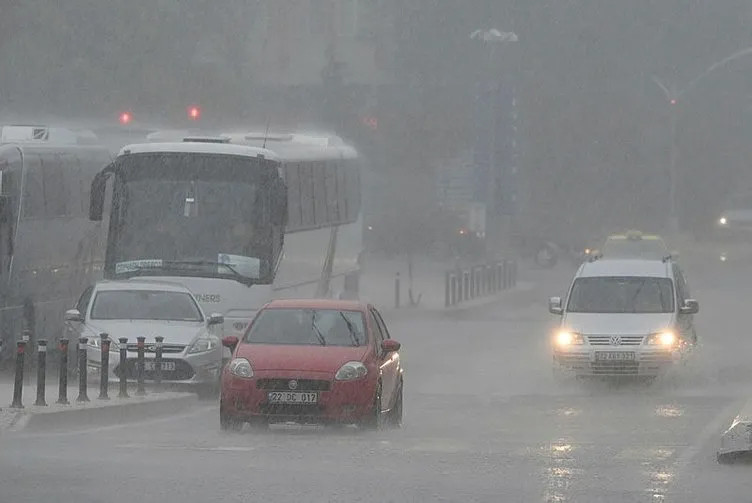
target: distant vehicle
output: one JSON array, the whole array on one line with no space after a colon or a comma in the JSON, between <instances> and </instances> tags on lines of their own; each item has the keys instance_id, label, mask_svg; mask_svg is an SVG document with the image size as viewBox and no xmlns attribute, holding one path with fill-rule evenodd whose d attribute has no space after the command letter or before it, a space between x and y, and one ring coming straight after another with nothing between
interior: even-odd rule
<instances>
[{"instance_id":1,"label":"distant vehicle","mask_svg":"<svg viewBox=\"0 0 752 503\"><path fill-rule=\"evenodd\" d=\"M155 336L164 336L163 346L162 377L164 382L191 385L201 393L210 395L218 390L223 351L220 336L216 333L224 318L218 314L206 316L190 291L181 285L132 280L128 281L102 281L86 289L73 309L67 311L65 317L69 330L73 331L71 338L88 337L87 354L88 370L96 376L100 374L101 360L100 334L107 333L111 340L109 360L111 378L115 379L124 371L129 380L136 380L137 336L146 336L145 380L153 380L155 375ZM118 340L121 336L128 338L128 360L125 368L121 367Z\"/></svg>"},{"instance_id":2,"label":"distant vehicle","mask_svg":"<svg viewBox=\"0 0 752 503\"><path fill-rule=\"evenodd\" d=\"M99 174L92 184L90 219L101 221L107 195L113 190L104 277L115 280L147 276L166 281L178 281L194 292L205 311L223 313L226 333L242 334L258 308L275 298L310 297L357 298L363 240L358 159L356 151L335 137L253 134L185 137L180 141L168 141L172 136L154 134L150 137L160 141L125 146L112 164ZM111 177L112 189L107 188Z\"/></svg>"},{"instance_id":3,"label":"distant vehicle","mask_svg":"<svg viewBox=\"0 0 752 503\"><path fill-rule=\"evenodd\" d=\"M32 125L0 126L0 339L4 339L5 355L24 329L30 330L32 338L46 338L51 348L55 348L65 310L72 305L85 287L101 277L104 263L105 227L88 219L89 193L92 181L98 172L111 161L112 157L107 149L99 145L91 132Z\"/></svg>"},{"instance_id":4,"label":"distant vehicle","mask_svg":"<svg viewBox=\"0 0 752 503\"><path fill-rule=\"evenodd\" d=\"M619 259L626 259L633 258L637 259L660 260L667 258L676 258L677 254L670 251L663 238L657 235L644 234L638 231L630 231L626 233L608 236L608 237L600 250L588 250L589 257L601 257Z\"/></svg>"},{"instance_id":5,"label":"distant vehicle","mask_svg":"<svg viewBox=\"0 0 752 503\"><path fill-rule=\"evenodd\" d=\"M688 287L679 266L671 260L625 260L606 259L583 263L576 275L564 301L559 297L551 297L548 311L561 317L560 326L552 341L554 371L570 371L579 376L597 375L610 376L622 376L627 375L655 377L689 354L697 339L693 317L699 310L699 303L690 297Z\"/></svg>"},{"instance_id":6,"label":"distant vehicle","mask_svg":"<svg viewBox=\"0 0 752 503\"><path fill-rule=\"evenodd\" d=\"M752 192L743 192L732 195L724 204L716 223L717 237L728 239L737 239L748 240L752 239Z\"/></svg>"},{"instance_id":7,"label":"distant vehicle","mask_svg":"<svg viewBox=\"0 0 752 503\"><path fill-rule=\"evenodd\" d=\"M392 339L381 315L372 306L352 301L318 300L282 300L272 302L260 311L242 338L233 336L225 337L223 343L232 350L232 360L223 370L220 403L220 424L222 429L240 429L246 421L255 426L266 426L269 422L292 421L324 423L354 423L371 430L385 425L399 426L402 420L403 378L399 352L400 344Z\"/></svg>"}]
</instances>

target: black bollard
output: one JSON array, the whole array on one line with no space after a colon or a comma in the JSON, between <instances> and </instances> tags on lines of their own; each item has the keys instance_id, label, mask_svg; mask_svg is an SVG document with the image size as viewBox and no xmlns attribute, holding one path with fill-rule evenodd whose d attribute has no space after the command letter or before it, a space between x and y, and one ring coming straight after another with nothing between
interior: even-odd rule
<instances>
[{"instance_id":1,"label":"black bollard","mask_svg":"<svg viewBox=\"0 0 752 503\"><path fill-rule=\"evenodd\" d=\"M121 337L123 338L119 338L120 350L119 375L120 380L119 397L122 398L128 398L129 396L127 390L127 348L128 338Z\"/></svg>"},{"instance_id":2,"label":"black bollard","mask_svg":"<svg viewBox=\"0 0 752 503\"><path fill-rule=\"evenodd\" d=\"M68 379L68 360L69 340L66 338L61 338L59 342L59 347L61 356L59 374L59 397L57 401L58 404L69 404L69 401L67 397Z\"/></svg>"},{"instance_id":3,"label":"black bollard","mask_svg":"<svg viewBox=\"0 0 752 503\"><path fill-rule=\"evenodd\" d=\"M37 406L47 406L45 397L46 377L46 364L47 340L37 340L38 348L38 356L37 379L37 396L35 404Z\"/></svg>"},{"instance_id":4,"label":"black bollard","mask_svg":"<svg viewBox=\"0 0 752 503\"><path fill-rule=\"evenodd\" d=\"M155 375L154 380L156 389L161 389L162 379L162 362L163 342L164 336L156 336L155 339L156 342L155 347Z\"/></svg>"},{"instance_id":5,"label":"black bollard","mask_svg":"<svg viewBox=\"0 0 752 503\"><path fill-rule=\"evenodd\" d=\"M26 341L22 340L17 342L17 351L15 371L14 391L13 400L11 407L14 408L23 408L22 400L23 384L24 360Z\"/></svg>"},{"instance_id":6,"label":"black bollard","mask_svg":"<svg viewBox=\"0 0 752 503\"><path fill-rule=\"evenodd\" d=\"M101 359L100 370L100 393L98 399L101 400L109 400L108 392L109 382L109 355L111 342L107 333L101 333L100 336Z\"/></svg>"},{"instance_id":7,"label":"black bollard","mask_svg":"<svg viewBox=\"0 0 752 503\"><path fill-rule=\"evenodd\" d=\"M136 395L142 396L146 394L144 385L145 373L145 362L144 358L145 344L145 337L140 335L137 339L137 348L138 352L137 357L137 388Z\"/></svg>"},{"instance_id":8,"label":"black bollard","mask_svg":"<svg viewBox=\"0 0 752 503\"><path fill-rule=\"evenodd\" d=\"M87 391L88 378L87 371L87 349L88 337L80 337L78 340L79 344L78 351L79 375L79 394L76 401L79 402L89 402Z\"/></svg>"}]
</instances>

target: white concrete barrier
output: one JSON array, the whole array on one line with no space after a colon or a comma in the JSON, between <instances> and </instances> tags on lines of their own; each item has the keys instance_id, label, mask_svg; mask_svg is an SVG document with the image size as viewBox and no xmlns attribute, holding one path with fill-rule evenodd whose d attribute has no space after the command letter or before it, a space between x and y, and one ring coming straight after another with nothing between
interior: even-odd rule
<instances>
[{"instance_id":1,"label":"white concrete barrier","mask_svg":"<svg viewBox=\"0 0 752 503\"><path fill-rule=\"evenodd\" d=\"M724 463L747 457L752 458L752 400L749 400L739 413L734 419L731 425L723 434L721 438L721 444L717 454L718 462Z\"/></svg>"}]
</instances>

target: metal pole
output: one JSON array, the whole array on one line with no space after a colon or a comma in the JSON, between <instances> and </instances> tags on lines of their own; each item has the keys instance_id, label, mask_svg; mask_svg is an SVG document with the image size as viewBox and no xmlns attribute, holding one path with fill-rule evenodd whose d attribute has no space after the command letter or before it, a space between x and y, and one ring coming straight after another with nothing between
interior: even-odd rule
<instances>
[{"instance_id":1,"label":"metal pole","mask_svg":"<svg viewBox=\"0 0 752 503\"><path fill-rule=\"evenodd\" d=\"M156 343L155 346L155 370L154 383L157 390L161 390L162 378L162 360L163 344L164 336L156 336L155 339Z\"/></svg>"},{"instance_id":2,"label":"metal pole","mask_svg":"<svg viewBox=\"0 0 752 503\"><path fill-rule=\"evenodd\" d=\"M400 306L400 274L398 271L395 276L394 285L395 308L399 308Z\"/></svg>"},{"instance_id":3,"label":"metal pole","mask_svg":"<svg viewBox=\"0 0 752 503\"><path fill-rule=\"evenodd\" d=\"M100 393L98 399L101 400L109 400L108 392L109 382L109 357L111 342L107 333L100 333L100 340L101 355L100 362Z\"/></svg>"},{"instance_id":4,"label":"metal pole","mask_svg":"<svg viewBox=\"0 0 752 503\"><path fill-rule=\"evenodd\" d=\"M676 100L672 99L670 103L671 108L670 131L671 138L669 168L669 202L670 206L669 211L669 232L674 236L678 233L679 227L679 220L677 204L677 192L678 178L676 169L678 154L677 131L677 108Z\"/></svg>"},{"instance_id":5,"label":"metal pole","mask_svg":"<svg viewBox=\"0 0 752 503\"><path fill-rule=\"evenodd\" d=\"M47 406L45 397L46 377L46 364L47 340L37 340L38 348L38 357L37 380L37 395L35 405L38 406Z\"/></svg>"},{"instance_id":6,"label":"metal pole","mask_svg":"<svg viewBox=\"0 0 752 503\"><path fill-rule=\"evenodd\" d=\"M80 337L79 340L78 356L79 364L79 394L77 398L77 402L89 402L87 384L88 386L87 377L88 379L87 370L87 349L88 337Z\"/></svg>"},{"instance_id":7,"label":"metal pole","mask_svg":"<svg viewBox=\"0 0 752 503\"><path fill-rule=\"evenodd\" d=\"M14 391L13 400L11 406L13 408L24 408L22 402L23 383L24 365L24 358L26 343L27 342L23 340L17 342L17 348L14 385Z\"/></svg>"},{"instance_id":8,"label":"metal pole","mask_svg":"<svg viewBox=\"0 0 752 503\"><path fill-rule=\"evenodd\" d=\"M145 375L144 377L145 369L145 358L144 354L145 348L145 336L138 336L137 339L137 388L136 395L141 396L146 395L144 383Z\"/></svg>"},{"instance_id":9,"label":"metal pole","mask_svg":"<svg viewBox=\"0 0 752 503\"><path fill-rule=\"evenodd\" d=\"M123 337L119 338L120 349L119 376L120 381L119 396L121 398L128 398L129 396L127 390L127 376L128 372L127 367L127 348L128 338Z\"/></svg>"},{"instance_id":10,"label":"metal pole","mask_svg":"<svg viewBox=\"0 0 752 503\"><path fill-rule=\"evenodd\" d=\"M58 404L70 404L67 396L68 380L68 361L69 341L66 337L59 340L59 347L61 356L59 374L59 397L57 401Z\"/></svg>"}]
</instances>

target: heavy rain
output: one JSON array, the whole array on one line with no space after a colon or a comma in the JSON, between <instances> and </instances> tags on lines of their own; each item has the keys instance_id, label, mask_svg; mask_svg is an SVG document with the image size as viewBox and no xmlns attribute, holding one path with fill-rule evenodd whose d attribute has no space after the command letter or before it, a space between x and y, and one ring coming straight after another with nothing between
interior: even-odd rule
<instances>
[{"instance_id":1,"label":"heavy rain","mask_svg":"<svg viewBox=\"0 0 752 503\"><path fill-rule=\"evenodd\" d=\"M749 501L752 493L752 341L746 316L752 282L752 4L741 0L650 1L534 0L131 0L127 2L26 0L0 3L0 502L229 502L512 501L571 502Z\"/></svg>"}]
</instances>

